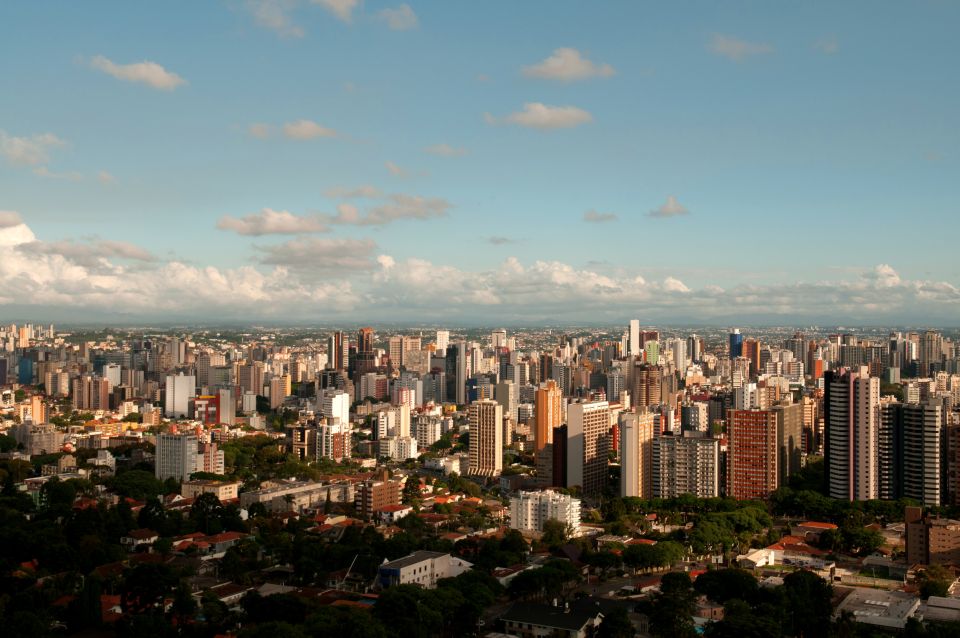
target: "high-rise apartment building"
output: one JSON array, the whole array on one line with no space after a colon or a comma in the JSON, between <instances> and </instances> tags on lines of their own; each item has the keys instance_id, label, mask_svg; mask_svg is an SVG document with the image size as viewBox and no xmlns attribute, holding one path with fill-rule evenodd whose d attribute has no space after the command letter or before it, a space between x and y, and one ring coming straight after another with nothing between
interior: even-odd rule
<instances>
[{"instance_id":1,"label":"high-rise apartment building","mask_svg":"<svg viewBox=\"0 0 960 638\"><path fill-rule=\"evenodd\" d=\"M633 379L633 389L631 394L632 404L640 411L661 404L661 386L663 369L660 365L644 364L638 364L634 366Z\"/></svg>"},{"instance_id":2,"label":"high-rise apartment building","mask_svg":"<svg viewBox=\"0 0 960 638\"><path fill-rule=\"evenodd\" d=\"M606 486L608 470L608 456L611 449L609 406L607 400L587 403L573 403L568 406L567 415L567 487L580 486L582 495L594 497L598 496Z\"/></svg>"},{"instance_id":3,"label":"high-rise apartment building","mask_svg":"<svg viewBox=\"0 0 960 638\"><path fill-rule=\"evenodd\" d=\"M637 357L641 355L642 347L640 341L640 322L636 319L631 319L629 325L629 355L633 357Z\"/></svg>"},{"instance_id":4,"label":"high-rise apartment building","mask_svg":"<svg viewBox=\"0 0 960 638\"><path fill-rule=\"evenodd\" d=\"M828 493L831 497L849 500L868 500L879 498L879 433L880 419L879 378L869 376L867 368L862 366L858 371L842 370L825 372L825 395L824 402L825 424L825 464Z\"/></svg>"},{"instance_id":5,"label":"high-rise apartment building","mask_svg":"<svg viewBox=\"0 0 960 638\"><path fill-rule=\"evenodd\" d=\"M469 475L497 477L502 472L502 451L503 443L502 408L500 404L490 399L483 399L470 404L468 411L469 427Z\"/></svg>"},{"instance_id":6,"label":"high-rise apartment building","mask_svg":"<svg viewBox=\"0 0 960 638\"><path fill-rule=\"evenodd\" d=\"M778 458L777 415L771 410L729 410L727 421L728 445L726 470L727 478L727 496L740 500L764 500L778 487Z\"/></svg>"},{"instance_id":7,"label":"high-rise apartment building","mask_svg":"<svg viewBox=\"0 0 960 638\"><path fill-rule=\"evenodd\" d=\"M653 443L655 414L648 413L627 413L621 415L619 424L620 436L621 475L620 492L621 497L636 497L648 499L653 497Z\"/></svg>"},{"instance_id":8,"label":"high-rise apartment building","mask_svg":"<svg viewBox=\"0 0 960 638\"><path fill-rule=\"evenodd\" d=\"M182 481L190 480L190 475L197 471L199 451L199 438L194 434L162 433L157 436L155 455L155 477L161 480L172 478Z\"/></svg>"},{"instance_id":9,"label":"high-rise apartment building","mask_svg":"<svg viewBox=\"0 0 960 638\"><path fill-rule=\"evenodd\" d=\"M734 328L732 332L729 335L729 358L732 360L743 356L743 336L738 328Z\"/></svg>"},{"instance_id":10,"label":"high-rise apartment building","mask_svg":"<svg viewBox=\"0 0 960 638\"><path fill-rule=\"evenodd\" d=\"M534 451L538 452L543 449L545 445L552 443L553 428L559 427L563 423L562 392L554 380L548 380L535 391L535 406Z\"/></svg>"},{"instance_id":11,"label":"high-rise apartment building","mask_svg":"<svg viewBox=\"0 0 960 638\"><path fill-rule=\"evenodd\" d=\"M720 461L719 440L688 432L680 436L668 435L659 436L654 439L654 462L653 481L655 498L672 498L685 494L691 494L699 498L710 498L719 496L719 471Z\"/></svg>"},{"instance_id":12,"label":"high-rise apartment building","mask_svg":"<svg viewBox=\"0 0 960 638\"><path fill-rule=\"evenodd\" d=\"M539 533L543 531L545 522L552 520L559 521L569 528L575 534L579 533L581 503L579 499L550 490L535 492L521 491L510 499L510 528L524 532Z\"/></svg>"}]
</instances>

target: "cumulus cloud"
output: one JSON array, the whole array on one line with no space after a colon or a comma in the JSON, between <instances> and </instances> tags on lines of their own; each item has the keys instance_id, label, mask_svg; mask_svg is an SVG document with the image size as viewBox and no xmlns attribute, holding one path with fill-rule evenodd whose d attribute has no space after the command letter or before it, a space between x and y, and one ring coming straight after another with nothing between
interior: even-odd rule
<instances>
[{"instance_id":1,"label":"cumulus cloud","mask_svg":"<svg viewBox=\"0 0 960 638\"><path fill-rule=\"evenodd\" d=\"M26 255L39 255L58 256L75 263L91 269L97 269L105 266L110 267L109 259L116 258L142 262L151 262L156 261L156 256L146 249L128 242L111 240L97 240L86 242L80 242L72 240L62 240L49 242L37 241L24 242L17 245L15 249Z\"/></svg>"},{"instance_id":2,"label":"cumulus cloud","mask_svg":"<svg viewBox=\"0 0 960 638\"><path fill-rule=\"evenodd\" d=\"M563 128L572 128L592 121L593 119L590 113L580 108L572 106L552 106L536 102L534 103L525 103L522 111L512 113L499 119L488 113L484 117L488 124L504 123L545 130Z\"/></svg>"},{"instance_id":3,"label":"cumulus cloud","mask_svg":"<svg viewBox=\"0 0 960 638\"><path fill-rule=\"evenodd\" d=\"M527 77L556 80L568 82L597 77L609 77L616 74L615 68L608 64L597 64L582 56L578 50L573 48L558 48L547 58L540 63L522 68L522 73Z\"/></svg>"},{"instance_id":4,"label":"cumulus cloud","mask_svg":"<svg viewBox=\"0 0 960 638\"><path fill-rule=\"evenodd\" d=\"M0 229L21 225L23 222L18 212L13 211L6 211L0 210Z\"/></svg>"},{"instance_id":5,"label":"cumulus cloud","mask_svg":"<svg viewBox=\"0 0 960 638\"><path fill-rule=\"evenodd\" d=\"M418 19L415 13L409 5L405 3L394 9L390 8L385 8L378 12L377 17L386 23L391 30L406 30L418 27Z\"/></svg>"},{"instance_id":6,"label":"cumulus cloud","mask_svg":"<svg viewBox=\"0 0 960 638\"><path fill-rule=\"evenodd\" d=\"M614 213L603 213L593 210L586 211L583 216L583 221L591 223L601 223L610 222L618 220L618 216Z\"/></svg>"},{"instance_id":7,"label":"cumulus cloud","mask_svg":"<svg viewBox=\"0 0 960 638\"><path fill-rule=\"evenodd\" d=\"M282 38L299 38L304 36L304 29L294 22L291 13L296 5L296 0L247 0L246 7L258 25L273 31Z\"/></svg>"},{"instance_id":8,"label":"cumulus cloud","mask_svg":"<svg viewBox=\"0 0 960 638\"><path fill-rule=\"evenodd\" d=\"M467 151L461 147L454 147L445 143L441 143L425 147L424 152L434 155L449 157L457 157L465 155Z\"/></svg>"},{"instance_id":9,"label":"cumulus cloud","mask_svg":"<svg viewBox=\"0 0 960 638\"><path fill-rule=\"evenodd\" d=\"M774 49L770 44L750 42L730 36L719 34L714 34L709 44L709 50L716 55L724 57L736 62L740 62L750 57L760 55L772 53Z\"/></svg>"},{"instance_id":10,"label":"cumulus cloud","mask_svg":"<svg viewBox=\"0 0 960 638\"><path fill-rule=\"evenodd\" d=\"M158 63L147 61L128 64L117 64L100 54L90 60L90 67L103 72L119 80L145 84L155 89L169 91L173 90L187 82L175 73L167 70Z\"/></svg>"},{"instance_id":11,"label":"cumulus cloud","mask_svg":"<svg viewBox=\"0 0 960 638\"><path fill-rule=\"evenodd\" d=\"M275 234L303 234L328 232L329 230L322 215L304 216L298 216L285 210L279 211L264 207L259 213L250 214L238 219L225 214L217 223L217 228L235 232L240 235L257 236Z\"/></svg>"},{"instance_id":12,"label":"cumulus cloud","mask_svg":"<svg viewBox=\"0 0 960 638\"><path fill-rule=\"evenodd\" d=\"M664 204L657 208L650 211L647 216L657 218L667 218L689 214L689 210L680 204L674 196L670 195Z\"/></svg>"},{"instance_id":13,"label":"cumulus cloud","mask_svg":"<svg viewBox=\"0 0 960 638\"><path fill-rule=\"evenodd\" d=\"M404 219L412 219L423 220L446 216L452 207L451 203L443 198L427 197L403 194L391 194L383 202L371 208L365 213L361 213L358 208L350 204L339 204L337 214L328 220L332 224L366 226L380 226Z\"/></svg>"},{"instance_id":14,"label":"cumulus cloud","mask_svg":"<svg viewBox=\"0 0 960 638\"><path fill-rule=\"evenodd\" d=\"M380 189L372 185L362 185L354 188L340 187L333 187L324 192L324 196L335 199L372 198L379 198L383 195Z\"/></svg>"},{"instance_id":15,"label":"cumulus cloud","mask_svg":"<svg viewBox=\"0 0 960 638\"><path fill-rule=\"evenodd\" d=\"M276 245L255 247L262 253L259 263L286 267L294 271L321 272L326 275L332 272L345 272L369 270L375 266L371 257L377 246L372 240L315 238L298 238Z\"/></svg>"},{"instance_id":16,"label":"cumulus cloud","mask_svg":"<svg viewBox=\"0 0 960 638\"><path fill-rule=\"evenodd\" d=\"M322 126L311 120L302 119L293 122L289 122L283 125L283 134L288 138L298 140L308 140L323 137L335 137L337 134L335 130Z\"/></svg>"},{"instance_id":17,"label":"cumulus cloud","mask_svg":"<svg viewBox=\"0 0 960 638\"><path fill-rule=\"evenodd\" d=\"M51 133L46 133L23 137L14 136L9 134L4 130L0 130L0 155L10 164L16 166L37 166L50 163L50 150L65 146L66 142Z\"/></svg>"},{"instance_id":18,"label":"cumulus cloud","mask_svg":"<svg viewBox=\"0 0 960 638\"><path fill-rule=\"evenodd\" d=\"M315 4L320 5L343 22L350 23L352 20L352 11L360 4L359 0L310 0Z\"/></svg>"}]
</instances>

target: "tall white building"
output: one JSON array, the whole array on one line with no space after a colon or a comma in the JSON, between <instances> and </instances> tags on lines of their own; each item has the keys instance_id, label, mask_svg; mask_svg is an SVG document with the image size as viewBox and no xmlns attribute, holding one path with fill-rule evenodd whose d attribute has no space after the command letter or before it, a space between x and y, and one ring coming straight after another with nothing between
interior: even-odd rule
<instances>
[{"instance_id":1,"label":"tall white building","mask_svg":"<svg viewBox=\"0 0 960 638\"><path fill-rule=\"evenodd\" d=\"M319 405L322 415L329 420L338 419L341 424L349 425L350 421L349 415L350 411L350 395L345 391L333 389L328 389L323 392Z\"/></svg>"},{"instance_id":2,"label":"tall white building","mask_svg":"<svg viewBox=\"0 0 960 638\"><path fill-rule=\"evenodd\" d=\"M198 453L199 438L194 434L161 433L157 437L155 453L155 476L162 481L171 477L181 481L186 481L190 479L190 475L197 471L198 457L203 458Z\"/></svg>"},{"instance_id":3,"label":"tall white building","mask_svg":"<svg viewBox=\"0 0 960 638\"><path fill-rule=\"evenodd\" d=\"M638 319L631 319L629 325L629 355L635 357L640 355L642 351L640 344L640 323Z\"/></svg>"},{"instance_id":4,"label":"tall white building","mask_svg":"<svg viewBox=\"0 0 960 638\"><path fill-rule=\"evenodd\" d=\"M492 344L493 348L498 348L507 346L507 333L505 329L500 329L492 332L491 339Z\"/></svg>"},{"instance_id":5,"label":"tall white building","mask_svg":"<svg viewBox=\"0 0 960 638\"><path fill-rule=\"evenodd\" d=\"M580 500L565 494L553 491L528 492L522 491L510 499L510 528L524 532L541 533L547 520L556 520L570 527L575 535L579 533L580 523L581 504Z\"/></svg>"},{"instance_id":6,"label":"tall white building","mask_svg":"<svg viewBox=\"0 0 960 638\"><path fill-rule=\"evenodd\" d=\"M449 343L450 334L448 330L438 330L436 333L436 352L442 356L444 352L445 353Z\"/></svg>"},{"instance_id":7,"label":"tall white building","mask_svg":"<svg viewBox=\"0 0 960 638\"><path fill-rule=\"evenodd\" d=\"M190 400L196 396L196 378L193 376L185 376L182 373L176 376L169 375L166 377L165 406L165 416L175 418L181 418L189 415L189 406Z\"/></svg>"}]
</instances>

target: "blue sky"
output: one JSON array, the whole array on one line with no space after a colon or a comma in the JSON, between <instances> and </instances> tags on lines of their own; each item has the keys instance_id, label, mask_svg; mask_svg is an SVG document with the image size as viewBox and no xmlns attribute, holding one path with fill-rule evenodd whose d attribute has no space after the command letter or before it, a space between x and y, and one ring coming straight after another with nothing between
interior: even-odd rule
<instances>
[{"instance_id":1,"label":"blue sky","mask_svg":"<svg viewBox=\"0 0 960 638\"><path fill-rule=\"evenodd\" d=\"M0 170L0 274L10 283L0 302L19 311L65 309L110 316L118 305L137 316L204 318L212 313L364 319L373 312L400 318L609 319L638 315L662 322L770 318L892 320L954 325L960 303L960 259L956 259L960 154L960 87L954 81L960 4L942 2L765 3L383 2L264 0L255 2L105 3L2 3L0 11ZM343 200L329 195L363 187L375 197Z\"/></svg>"}]
</instances>

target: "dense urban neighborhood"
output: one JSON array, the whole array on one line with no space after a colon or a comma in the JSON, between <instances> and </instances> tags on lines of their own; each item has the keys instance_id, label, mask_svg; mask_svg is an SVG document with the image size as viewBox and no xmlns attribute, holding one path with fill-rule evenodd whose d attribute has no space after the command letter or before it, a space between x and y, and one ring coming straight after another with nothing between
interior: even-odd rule
<instances>
[{"instance_id":1,"label":"dense urban neighborhood","mask_svg":"<svg viewBox=\"0 0 960 638\"><path fill-rule=\"evenodd\" d=\"M960 630L960 362L953 335L932 331L832 332L828 329L680 330L649 328L633 320L626 330L579 328L514 331L240 329L68 329L30 324L0 326L3 433L0 437L0 531L4 546L0 603L5 635L454 637L813 636L950 636Z\"/></svg>"}]
</instances>

